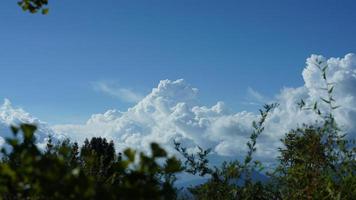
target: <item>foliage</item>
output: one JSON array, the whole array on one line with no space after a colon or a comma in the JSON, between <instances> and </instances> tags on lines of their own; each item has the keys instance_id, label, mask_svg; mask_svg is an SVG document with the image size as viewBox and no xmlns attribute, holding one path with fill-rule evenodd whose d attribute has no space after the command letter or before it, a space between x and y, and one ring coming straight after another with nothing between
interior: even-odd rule
<instances>
[{"instance_id":1,"label":"foliage","mask_svg":"<svg viewBox=\"0 0 356 200\"><path fill-rule=\"evenodd\" d=\"M317 101L310 106L302 99L297 105L304 110L311 110L317 114L320 118L320 122L313 122L310 124L304 124L302 127L291 130L281 140L283 147L279 149L280 154L278 160L278 166L271 172L267 172L270 176L270 181L263 183L258 181L254 181L250 176L255 172L260 172L263 168L262 164L257 160L253 160L253 154L256 150L256 144L258 136L265 130L263 125L270 111L278 105L275 104L267 105L260 112L260 121L252 123L253 131L250 136L250 140L247 144L248 150L247 154L242 162L238 160L230 162L225 162L219 167L210 168L207 157L210 150L204 150L200 148L197 154L188 154L186 148L182 147L180 143L175 142L176 150L182 155L185 160L185 171L194 175L198 174L201 176L210 175L209 180L203 184L189 188L195 199L306 199L354 199L356 196L356 155L355 140L350 140L346 139L346 134L342 134L342 130L338 126L333 115L333 111L339 108L333 95L334 85L328 81L327 74L328 67L326 62L317 61L316 65L321 73L321 77L325 83L325 87L320 89L325 91L325 97L320 98L321 103ZM328 108L326 113L321 111L320 105Z\"/></svg>"},{"instance_id":2,"label":"foliage","mask_svg":"<svg viewBox=\"0 0 356 200\"><path fill-rule=\"evenodd\" d=\"M198 146L199 151L196 155L187 153L186 148L182 147L180 143L176 142L175 143L176 150L185 158L185 171L194 175L198 173L201 176L210 175L210 179L206 183L193 187L189 188L195 199L269 199L270 195L266 186L259 181L252 181L252 173L263 170L260 162L256 160L253 160L253 154L256 150L256 144L258 136L264 131L264 122L266 121L268 114L279 104L271 104L269 105L265 105L263 110L260 110L260 119L252 123L253 130L250 136L250 139L247 143L248 151L243 162L237 160L229 162L225 162L219 167L209 168L207 156L210 150L204 150Z\"/></svg>"},{"instance_id":3,"label":"foliage","mask_svg":"<svg viewBox=\"0 0 356 200\"><path fill-rule=\"evenodd\" d=\"M279 164L274 173L274 177L278 183L280 197L284 199L353 199L356 195L356 180L355 175L356 171L355 140L347 140L345 134L341 134L341 130L338 126L333 115L333 111L339 108L335 103L333 95L334 86L328 81L327 74L328 64L317 60L315 64L320 70L322 79L324 80L325 87L320 89L326 92L326 97L321 97L321 102L330 109L324 113L320 111L318 102L314 102L309 108L303 100L298 104L301 109L312 110L321 118L322 125L303 125L303 127L291 130L282 140L284 147L280 149Z\"/></svg>"},{"instance_id":4,"label":"foliage","mask_svg":"<svg viewBox=\"0 0 356 200\"><path fill-rule=\"evenodd\" d=\"M18 2L18 5L25 11L27 11L31 13L36 13L40 11L43 14L47 14L49 10L47 7L48 3L48 0L22 0Z\"/></svg>"},{"instance_id":5,"label":"foliage","mask_svg":"<svg viewBox=\"0 0 356 200\"><path fill-rule=\"evenodd\" d=\"M179 161L173 157L168 157L165 151L155 143L151 144L152 155L148 156L143 153L137 153L131 149L126 149L123 157L122 154L116 155L113 143L101 138L94 138L86 142L80 149L76 143L73 144L68 140L55 144L49 139L46 150L41 150L36 146L34 134L36 127L28 124L24 124L19 127L12 127L15 137L7 139L7 146L2 149L2 160L0 164L0 199L109 199L175 199L177 191L173 186L175 179L175 174L181 170L181 166ZM17 134L21 131L23 133L19 138Z\"/></svg>"},{"instance_id":6,"label":"foliage","mask_svg":"<svg viewBox=\"0 0 356 200\"><path fill-rule=\"evenodd\" d=\"M91 189L94 181L91 177L86 177L80 169L67 167L65 158L69 156L69 147L65 145L61 145L51 152L41 152L35 144L34 132L36 128L34 126L23 124L20 128L23 133L23 139L15 138L7 139L7 143L11 149L10 154L4 147L2 150L2 156L3 160L0 165L0 199L26 199L30 198L43 199L50 196L54 199L62 199L66 198L71 199L81 198L86 199L94 194ZM16 135L20 129L13 127L14 134Z\"/></svg>"}]
</instances>

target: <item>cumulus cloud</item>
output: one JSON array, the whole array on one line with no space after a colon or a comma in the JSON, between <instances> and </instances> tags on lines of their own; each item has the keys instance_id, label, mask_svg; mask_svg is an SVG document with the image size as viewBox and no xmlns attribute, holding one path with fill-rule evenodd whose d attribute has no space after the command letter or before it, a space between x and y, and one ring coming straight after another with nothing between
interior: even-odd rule
<instances>
[{"instance_id":1,"label":"cumulus cloud","mask_svg":"<svg viewBox=\"0 0 356 200\"><path fill-rule=\"evenodd\" d=\"M38 129L35 135L39 143L38 143L40 147L44 147L45 143L50 134L55 139L62 140L66 136L58 134L46 123L32 116L21 108L14 108L12 104L9 99L5 99L3 104L0 107L0 147L4 144L6 137L12 137L12 134L10 128L12 125L16 126L20 124L25 123L33 124L37 125Z\"/></svg>"},{"instance_id":2,"label":"cumulus cloud","mask_svg":"<svg viewBox=\"0 0 356 200\"><path fill-rule=\"evenodd\" d=\"M174 153L172 140L178 140L188 147L201 146L205 148L212 148L215 156L232 156L236 158L243 156L246 151L246 143L251 130L251 122L257 119L258 115L252 112L231 112L221 101L211 106L202 106L198 104L199 100L198 90L183 80L163 80L145 97L127 111L109 110L101 114L94 114L83 124L62 124L51 127L52 131L60 136L66 136L81 143L85 138L99 136L114 140L119 150L128 147L134 147L145 151L151 142L158 142ZM284 88L274 97L273 101L277 102L281 105L273 111L266 121L266 127L265 131L258 140L258 146L257 157L262 160L267 161L273 160L277 153L277 149L280 145L280 139L288 130L300 126L304 123L312 123L319 118L311 111L301 111L296 104L302 98L309 104L325 95L322 89L324 83L319 72L315 65L317 60L324 60L329 67L328 78L335 86L335 98L342 107L335 111L336 119L343 129L351 134L351 138L355 136L356 105L355 101L356 93L356 56L348 53L345 57L327 59L321 56L313 55L307 59L306 66L302 73L305 84L296 88ZM254 93L251 88L252 95L261 101L266 99L258 93ZM25 115L21 109L8 116L17 116L17 112L23 113L19 116ZM0 117L3 121L12 117ZM6 102L3 107L9 107ZM5 112L6 108L0 112Z\"/></svg>"},{"instance_id":3,"label":"cumulus cloud","mask_svg":"<svg viewBox=\"0 0 356 200\"><path fill-rule=\"evenodd\" d=\"M146 149L150 142L157 141L171 149L173 139L180 140L188 146L199 145L206 148L212 148L217 155L230 156L241 156L246 150L246 143L251 130L251 122L259 117L253 112L244 112L232 113L225 106L223 102L219 102L212 106L198 106L198 91L183 80L164 80L136 105L124 112L111 110L103 114L93 115L86 124L78 125L58 125L53 128L58 132L70 135L81 141L83 135L97 136L104 136L114 140L121 147L133 146ZM335 84L335 97L342 106L336 113L339 124L346 129L353 132L355 128L352 122L355 118L355 107L353 98L356 94L354 86L356 82L355 69L355 55L349 54L342 58L332 58L328 60L320 56L313 55L307 59L306 66L303 71L304 85L297 88L284 88L275 96L274 101L280 104L267 120L266 130L259 140L257 156L265 160L272 159L277 154L276 150L280 145L279 139L289 130L305 123L313 122L319 118L312 112L299 110L296 104L303 98L308 104L322 96L324 91L320 89L324 84L319 71L315 64L317 59L326 61L330 68L327 78ZM251 98L260 103L268 101L268 99L250 87L247 92ZM100 129L100 133L95 132Z\"/></svg>"},{"instance_id":4,"label":"cumulus cloud","mask_svg":"<svg viewBox=\"0 0 356 200\"><path fill-rule=\"evenodd\" d=\"M113 82L109 82L102 81L98 82L93 83L93 86L94 90L104 93L117 98L123 101L131 103L135 103L141 100L143 97L142 95L127 88L120 87L117 83Z\"/></svg>"}]
</instances>

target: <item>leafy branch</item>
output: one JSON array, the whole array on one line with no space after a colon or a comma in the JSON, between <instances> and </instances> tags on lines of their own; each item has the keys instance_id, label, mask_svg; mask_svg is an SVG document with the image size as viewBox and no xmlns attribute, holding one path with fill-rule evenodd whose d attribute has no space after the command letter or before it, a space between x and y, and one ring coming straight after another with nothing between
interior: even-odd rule
<instances>
[{"instance_id":1,"label":"leafy branch","mask_svg":"<svg viewBox=\"0 0 356 200\"><path fill-rule=\"evenodd\" d=\"M18 2L18 4L23 10L24 11L29 11L31 13L36 13L40 11L43 14L48 14L49 10L48 6L47 8L48 2L48 0L22 0Z\"/></svg>"}]
</instances>

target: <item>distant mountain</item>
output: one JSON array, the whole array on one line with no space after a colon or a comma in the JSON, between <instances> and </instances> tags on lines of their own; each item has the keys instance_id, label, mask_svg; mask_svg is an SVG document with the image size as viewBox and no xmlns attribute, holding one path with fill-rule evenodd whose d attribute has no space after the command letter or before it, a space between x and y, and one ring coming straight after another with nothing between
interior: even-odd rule
<instances>
[{"instance_id":1,"label":"distant mountain","mask_svg":"<svg viewBox=\"0 0 356 200\"><path fill-rule=\"evenodd\" d=\"M196 177L192 176L188 178L187 177L185 181L184 178L185 177L180 178L178 182L177 180L176 186L179 188L185 188L199 185L204 183L209 180L209 177ZM262 173L257 172L253 172L252 175L252 180L258 182L256 181L267 182L269 179L269 177ZM242 184L243 183L242 180L236 180L237 185L238 184Z\"/></svg>"},{"instance_id":2,"label":"distant mountain","mask_svg":"<svg viewBox=\"0 0 356 200\"><path fill-rule=\"evenodd\" d=\"M197 177L190 175L186 175L181 176L176 183L176 186L179 190L178 195L184 199L193 199L193 197L191 193L189 192L188 188L191 187L197 186L203 184L209 180L209 177ZM267 182L269 179L269 177L262 173L257 172L253 172L252 175L252 180L258 182L256 181ZM240 185L244 183L243 182L242 180L236 180L236 183Z\"/></svg>"},{"instance_id":3,"label":"distant mountain","mask_svg":"<svg viewBox=\"0 0 356 200\"><path fill-rule=\"evenodd\" d=\"M179 178L177 182L176 183L176 187L181 188L185 188L193 186L195 186L205 183L208 179L208 177L203 177L205 178L192 176L189 178L183 177Z\"/></svg>"}]
</instances>

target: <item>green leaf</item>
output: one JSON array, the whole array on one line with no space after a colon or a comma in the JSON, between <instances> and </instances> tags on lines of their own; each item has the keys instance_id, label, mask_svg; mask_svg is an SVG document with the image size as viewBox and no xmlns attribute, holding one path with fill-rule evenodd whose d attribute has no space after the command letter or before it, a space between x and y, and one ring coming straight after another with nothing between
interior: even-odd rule
<instances>
[{"instance_id":1,"label":"green leaf","mask_svg":"<svg viewBox=\"0 0 356 200\"><path fill-rule=\"evenodd\" d=\"M8 139L6 140L8 144L9 144L13 147L17 146L19 143L18 139Z\"/></svg>"},{"instance_id":2,"label":"green leaf","mask_svg":"<svg viewBox=\"0 0 356 200\"><path fill-rule=\"evenodd\" d=\"M43 9L42 10L42 14L47 15L49 11L49 9L47 8Z\"/></svg>"},{"instance_id":3,"label":"green leaf","mask_svg":"<svg viewBox=\"0 0 356 200\"><path fill-rule=\"evenodd\" d=\"M342 106L333 106L332 108L333 110L341 107Z\"/></svg>"},{"instance_id":4,"label":"green leaf","mask_svg":"<svg viewBox=\"0 0 356 200\"><path fill-rule=\"evenodd\" d=\"M22 124L20 127L24 135L24 138L27 139L31 139L33 137L34 133L36 130L37 129L36 126L35 126L31 124Z\"/></svg>"},{"instance_id":5,"label":"green leaf","mask_svg":"<svg viewBox=\"0 0 356 200\"><path fill-rule=\"evenodd\" d=\"M321 71L326 72L327 68L328 70L328 65L327 65L321 69L323 70Z\"/></svg>"},{"instance_id":6,"label":"green leaf","mask_svg":"<svg viewBox=\"0 0 356 200\"><path fill-rule=\"evenodd\" d=\"M332 101L329 101L321 97L321 100L328 104L332 103L330 102Z\"/></svg>"},{"instance_id":7,"label":"green leaf","mask_svg":"<svg viewBox=\"0 0 356 200\"><path fill-rule=\"evenodd\" d=\"M165 150L160 147L157 143L152 143L151 146L152 153L153 157L163 157L167 156L167 154Z\"/></svg>"},{"instance_id":8,"label":"green leaf","mask_svg":"<svg viewBox=\"0 0 356 200\"><path fill-rule=\"evenodd\" d=\"M334 86L332 86L328 91L329 95L330 94L333 92L334 88Z\"/></svg>"},{"instance_id":9,"label":"green leaf","mask_svg":"<svg viewBox=\"0 0 356 200\"><path fill-rule=\"evenodd\" d=\"M10 177L13 180L17 179L16 178L16 172L12 169L11 168L9 165L5 164L1 164L0 167L1 175Z\"/></svg>"},{"instance_id":10,"label":"green leaf","mask_svg":"<svg viewBox=\"0 0 356 200\"><path fill-rule=\"evenodd\" d=\"M174 173L178 172L182 170L182 168L180 160L179 160L174 157L167 159L166 162L165 169L164 169L166 173Z\"/></svg>"},{"instance_id":11,"label":"green leaf","mask_svg":"<svg viewBox=\"0 0 356 200\"><path fill-rule=\"evenodd\" d=\"M19 128L14 126L11 126L11 129L14 135L16 136L19 130Z\"/></svg>"},{"instance_id":12,"label":"green leaf","mask_svg":"<svg viewBox=\"0 0 356 200\"><path fill-rule=\"evenodd\" d=\"M317 108L317 102L315 102L313 108L315 111Z\"/></svg>"},{"instance_id":13,"label":"green leaf","mask_svg":"<svg viewBox=\"0 0 356 200\"><path fill-rule=\"evenodd\" d=\"M130 162L134 162L135 160L135 156L136 152L133 150L129 148L124 151L124 155L127 157Z\"/></svg>"}]
</instances>

